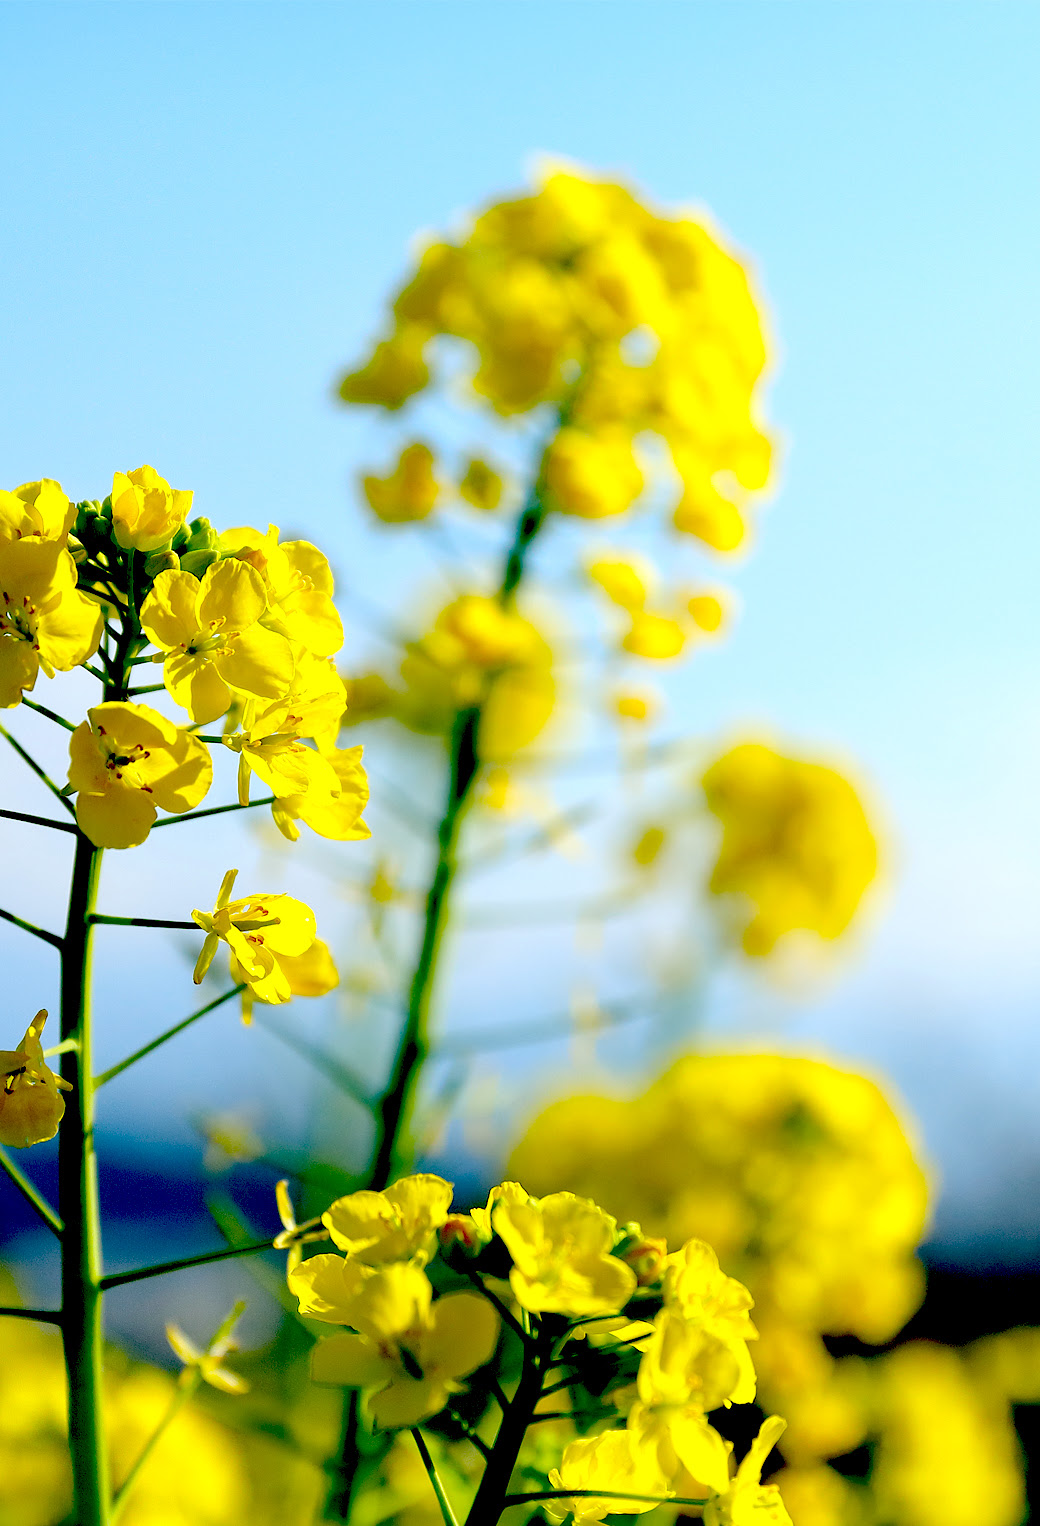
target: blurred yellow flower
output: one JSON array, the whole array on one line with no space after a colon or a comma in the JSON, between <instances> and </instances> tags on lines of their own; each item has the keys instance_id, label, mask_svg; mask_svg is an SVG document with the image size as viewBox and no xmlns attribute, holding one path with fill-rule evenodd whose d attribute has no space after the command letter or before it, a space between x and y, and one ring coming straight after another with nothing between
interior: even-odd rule
<instances>
[{"instance_id":1,"label":"blurred yellow flower","mask_svg":"<svg viewBox=\"0 0 1040 1526\"><path fill-rule=\"evenodd\" d=\"M652 660L667 660L678 656L685 646L686 632L676 619L646 611L639 611L634 614L631 626L625 635L622 644L625 650L635 655Z\"/></svg>"},{"instance_id":2,"label":"blurred yellow flower","mask_svg":"<svg viewBox=\"0 0 1040 1526\"><path fill-rule=\"evenodd\" d=\"M550 445L545 461L545 480L548 502L559 512L583 518L596 519L624 513L643 490L643 476L634 455L631 436L620 429L603 429L593 433L569 426L560 430Z\"/></svg>"},{"instance_id":3,"label":"blurred yellow flower","mask_svg":"<svg viewBox=\"0 0 1040 1526\"><path fill-rule=\"evenodd\" d=\"M701 780L709 810L722 822L722 838L708 888L717 896L736 896L750 910L740 915L742 948L756 958L770 953L781 935L801 928L832 940L845 931L877 869L877 844L863 807L852 785L832 768L783 755L760 743L741 743L710 765Z\"/></svg>"},{"instance_id":4,"label":"blurred yellow flower","mask_svg":"<svg viewBox=\"0 0 1040 1526\"><path fill-rule=\"evenodd\" d=\"M429 447L420 442L413 442L402 449L397 462L388 476L365 475L362 479L362 488L368 504L379 519L386 523L407 523L424 519L432 512L440 493L440 486L434 471L434 457Z\"/></svg>"},{"instance_id":5,"label":"blurred yellow flower","mask_svg":"<svg viewBox=\"0 0 1040 1526\"><path fill-rule=\"evenodd\" d=\"M483 459L474 457L469 460L464 473L459 483L459 493L465 502L482 511L492 511L498 508L502 498L504 487L503 478Z\"/></svg>"},{"instance_id":6,"label":"blurred yellow flower","mask_svg":"<svg viewBox=\"0 0 1040 1526\"><path fill-rule=\"evenodd\" d=\"M233 1330L245 1308L245 1303L237 1303L205 1348L201 1348L175 1323L167 1323L165 1328L168 1344L186 1368L181 1377L195 1373L206 1383L222 1392L238 1396L249 1391L250 1386L246 1379L224 1364L225 1357L238 1348Z\"/></svg>"},{"instance_id":7,"label":"blurred yellow flower","mask_svg":"<svg viewBox=\"0 0 1040 1526\"><path fill-rule=\"evenodd\" d=\"M21 1148L54 1139L66 1106L59 1090L71 1090L71 1085L51 1071L45 1060L40 1037L48 1014L46 1009L40 1009L27 1029L16 1051L0 1051L0 1145Z\"/></svg>"},{"instance_id":8,"label":"blurred yellow flower","mask_svg":"<svg viewBox=\"0 0 1040 1526\"><path fill-rule=\"evenodd\" d=\"M376 344L369 359L363 367L344 376L339 389L339 396L347 403L377 405L392 410L399 409L409 397L423 388L429 379L429 370L422 355L431 331L423 326L404 324L389 338Z\"/></svg>"}]
</instances>

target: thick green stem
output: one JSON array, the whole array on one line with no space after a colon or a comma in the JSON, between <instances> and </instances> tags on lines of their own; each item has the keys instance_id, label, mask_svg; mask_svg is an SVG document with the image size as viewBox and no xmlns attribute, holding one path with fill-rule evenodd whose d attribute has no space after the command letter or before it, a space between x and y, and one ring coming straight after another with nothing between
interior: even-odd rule
<instances>
[{"instance_id":1,"label":"thick green stem","mask_svg":"<svg viewBox=\"0 0 1040 1526\"><path fill-rule=\"evenodd\" d=\"M519 1384L505 1412L480 1484L466 1519L465 1526L495 1526L503 1511L513 1472L528 1428L541 1395L546 1370L551 1363L551 1338L539 1337L537 1345L525 1345L523 1366Z\"/></svg>"},{"instance_id":2,"label":"thick green stem","mask_svg":"<svg viewBox=\"0 0 1040 1526\"><path fill-rule=\"evenodd\" d=\"M69 1385L69 1435L77 1526L107 1526L109 1519L109 1483L102 1408L102 1254L94 1133L94 1096L90 988L92 914L96 901L102 854L82 833L77 839L62 960L62 1041L76 1041L61 1057L62 1076L71 1083L59 1143L59 1209L64 1225L62 1244L62 1325Z\"/></svg>"}]
</instances>

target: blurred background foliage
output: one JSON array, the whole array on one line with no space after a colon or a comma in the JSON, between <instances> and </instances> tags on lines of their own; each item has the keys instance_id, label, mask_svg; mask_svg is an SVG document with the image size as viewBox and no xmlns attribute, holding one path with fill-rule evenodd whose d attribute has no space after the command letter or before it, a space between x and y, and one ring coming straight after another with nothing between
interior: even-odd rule
<instances>
[{"instance_id":1,"label":"blurred background foliage","mask_svg":"<svg viewBox=\"0 0 1040 1526\"><path fill-rule=\"evenodd\" d=\"M344 541L373 559L346 569L347 741L363 742L373 788L372 845L343 852L306 834L309 871L342 900L341 1005L325 1025L256 1012L257 1027L315 1071L307 1147L237 1107L196 1119L207 1147L209 1213L227 1237L271 1227L274 1176L292 1174L307 1211L366 1178L377 1134L370 1105L391 1065L427 897L460 712L480 710L450 924L430 983L480 1019L460 1022L435 1000L423 1086L410 1125L419 1155L475 1203L505 1165L534 1193L568 1187L672 1240L702 1234L755 1295L763 1405L789 1417L778 1480L797 1526L1013 1526L1026 1512L1024 1453L1040 1391L1040 1348L1030 1283L978 1282L974 1309L940 1269L929 1296L918 1248L928 1229L939 1177L890 1082L798 1050L777 1028L784 1010L836 980L866 940L894 868L884 809L849 759L758 725L729 735L702 734L687 699L741 616L729 577L777 483L779 449L763 403L775 346L753 266L710 217L654 207L638 188L546 160L530 193L493 202L443 235L425 236L367 351L339 380L339 398L359 419L356 506L371 526ZM307 1334L286 1310L275 1260L248 1273L250 1300L266 1312L236 1363L253 1385L242 1399L205 1387L188 1399L143 1470L127 1526L311 1520L324 1494L323 1464L337 1442L338 1402L306 1382ZM10 1320L0 1325L0 1526L52 1526L66 1513L59 1365L50 1333ZM179 1391L146 1336L148 1363L112 1352L111 1424L118 1477ZM393 1447L356 1519L427 1526L438 1518L416 1459ZM725 1046L704 1019L718 1000L741 1013L757 1042ZM477 1460L468 1442L444 1435L438 1465L464 1482ZM537 1444L551 1460L568 1437L565 1423L540 1428ZM515 604L496 597L521 544ZM257 849L274 875L283 847L265 832ZM753 1418L731 1415L736 1440L754 1432ZM677 688L672 675L688 661L694 686Z\"/></svg>"}]
</instances>

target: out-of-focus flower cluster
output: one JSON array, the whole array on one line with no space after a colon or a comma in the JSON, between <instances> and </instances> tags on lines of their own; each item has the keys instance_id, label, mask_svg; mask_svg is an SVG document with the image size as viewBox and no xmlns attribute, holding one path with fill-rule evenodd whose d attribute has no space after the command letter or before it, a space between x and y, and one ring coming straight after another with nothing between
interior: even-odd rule
<instances>
[{"instance_id":1,"label":"out-of-focus flower cluster","mask_svg":"<svg viewBox=\"0 0 1040 1526\"><path fill-rule=\"evenodd\" d=\"M302 1460L295 1450L224 1425L202 1401L184 1397L175 1378L157 1368L131 1362L113 1350L106 1354L105 1411L114 1487L119 1488L174 1405L177 1413L149 1452L119 1513L124 1526L235 1526L247 1519L263 1526L307 1526L321 1497L321 1469ZM59 1333L23 1319L0 1319L0 1526L55 1526L68 1519L73 1499L67 1446L66 1381Z\"/></svg>"},{"instance_id":2,"label":"out-of-focus flower cluster","mask_svg":"<svg viewBox=\"0 0 1040 1526\"><path fill-rule=\"evenodd\" d=\"M767 360L761 320L745 269L702 216L660 214L624 187L559 167L544 174L535 193L486 208L456 241L432 241L394 300L391 330L341 385L343 400L394 409L449 375L435 342L442 336L467 343L475 354L471 389L500 415L523 414L548 403L558 409L558 425L544 456L541 480L548 508L593 520L624 512L642 494L647 467L637 454L637 437L649 431L666 443L677 488L674 525L717 549L730 550L743 540L746 499L768 483L772 446L757 416L756 388ZM398 522L426 517L443 491L431 450L417 440L406 446L389 476L364 478L365 496L380 519ZM501 495L498 471L472 455L459 475L458 495L480 510L493 508Z\"/></svg>"},{"instance_id":3,"label":"out-of-focus flower cluster","mask_svg":"<svg viewBox=\"0 0 1040 1526\"><path fill-rule=\"evenodd\" d=\"M592 1200L564 1190L534 1198L514 1181L493 1187L485 1207L465 1214L451 1212L453 1186L436 1175L405 1177L383 1192L358 1191L336 1200L321 1217L321 1227L342 1254L327 1252L301 1259L300 1244L316 1236L315 1220L297 1227L284 1203L282 1245L290 1250L288 1281L305 1317L348 1328L318 1341L311 1359L314 1380L362 1390L364 1414L378 1433L429 1423L451 1434L453 1424L493 1449L498 1425L486 1426L505 1407L504 1433L548 1419L555 1428L555 1451L530 1449L520 1471L559 1495L544 1505L552 1520L600 1521L609 1514L642 1512L669 1498L703 1501L707 1519L717 1523L766 1515L778 1524L788 1520L775 1488L761 1484L761 1471L784 1423L767 1419L755 1447L734 1471L730 1445L708 1419L710 1411L755 1399L755 1374L747 1342L756 1338L748 1289L724 1273L708 1244L689 1237L676 1252L632 1222L621 1225ZM608 1498L568 1496L568 1490L608 1491ZM610 1499L609 1491L651 1498Z\"/></svg>"},{"instance_id":4,"label":"out-of-focus flower cluster","mask_svg":"<svg viewBox=\"0 0 1040 1526\"><path fill-rule=\"evenodd\" d=\"M717 1248L722 1266L745 1283L756 1298L756 1366L762 1402L783 1412L788 1426L779 1445L788 1466L775 1479L798 1526L893 1523L897 1526L1011 1526L1020 1519L1025 1494L1011 1405L1040 1400L1037 1331L1010 1331L958 1351L924 1342L909 1343L881 1356L833 1358L825 1338L853 1336L870 1345L890 1342L917 1307L923 1292L922 1269L913 1254L927 1220L927 1183L903 1124L871 1080L810 1059L774 1054L707 1054L685 1057L633 1101L583 1095L552 1104L530 1125L509 1164L538 1190L550 1191L562 1181L596 1196L620 1216L637 1215L650 1234L705 1237Z\"/></svg>"}]
</instances>

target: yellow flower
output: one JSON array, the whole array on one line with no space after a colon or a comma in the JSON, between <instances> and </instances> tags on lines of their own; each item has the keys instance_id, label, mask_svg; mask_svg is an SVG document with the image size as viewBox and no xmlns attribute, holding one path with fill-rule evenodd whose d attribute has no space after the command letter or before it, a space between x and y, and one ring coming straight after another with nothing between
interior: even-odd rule
<instances>
[{"instance_id":1,"label":"yellow flower","mask_svg":"<svg viewBox=\"0 0 1040 1526\"><path fill-rule=\"evenodd\" d=\"M180 1327L168 1322L165 1328L168 1342L174 1352L185 1365L186 1372L196 1371L203 1381L222 1392L238 1396L249 1391L250 1385L246 1379L224 1365L224 1358L238 1348L234 1335L234 1327L246 1307L242 1302L236 1304L204 1349L200 1348Z\"/></svg>"},{"instance_id":2,"label":"yellow flower","mask_svg":"<svg viewBox=\"0 0 1040 1526\"><path fill-rule=\"evenodd\" d=\"M655 570L646 559L631 556L614 555L598 557L587 566L588 577L600 586L608 598L625 610L632 612L643 608L655 577Z\"/></svg>"},{"instance_id":3,"label":"yellow flower","mask_svg":"<svg viewBox=\"0 0 1040 1526\"><path fill-rule=\"evenodd\" d=\"M210 966L221 941L227 944L233 959L232 972L235 978L248 984L253 994L263 1001L276 1004L288 1001L292 994L290 983L280 961L282 957L294 958L305 954L315 941L315 920L313 911L302 902L283 894L268 895L258 894L232 901L230 897L238 871L230 869L224 876L212 913L192 910L192 919L207 934L194 971L195 984L201 982Z\"/></svg>"},{"instance_id":4,"label":"yellow flower","mask_svg":"<svg viewBox=\"0 0 1040 1526\"><path fill-rule=\"evenodd\" d=\"M212 778L212 762L204 744L148 706L127 702L106 702L87 711L88 719L77 728L70 739L69 786L78 793L76 805L78 823L82 831L99 847L127 848L141 844L146 838L160 808L178 815L197 806L208 791Z\"/></svg>"},{"instance_id":5,"label":"yellow flower","mask_svg":"<svg viewBox=\"0 0 1040 1526\"><path fill-rule=\"evenodd\" d=\"M713 894L742 896L750 911L741 915L743 951L758 958L769 953L783 934L796 929L810 930L827 939L837 938L849 924L877 869L877 845L862 805L852 785L832 768L782 755L763 744L747 743L734 747L712 764L701 779L709 808L722 824L722 838L709 886Z\"/></svg>"},{"instance_id":6,"label":"yellow flower","mask_svg":"<svg viewBox=\"0 0 1040 1526\"><path fill-rule=\"evenodd\" d=\"M761 1470L786 1425L780 1417L772 1416L764 1421L754 1442L739 1466L729 1487L707 1502L704 1508L704 1526L792 1526L778 1488L774 1485L761 1485Z\"/></svg>"},{"instance_id":7,"label":"yellow flower","mask_svg":"<svg viewBox=\"0 0 1040 1526\"><path fill-rule=\"evenodd\" d=\"M368 504L379 519L386 523L406 523L424 519L432 512L441 490L435 475L433 453L425 444L415 442L403 448L395 466L388 476L365 475L362 479L362 488Z\"/></svg>"},{"instance_id":8,"label":"yellow flower","mask_svg":"<svg viewBox=\"0 0 1040 1526\"><path fill-rule=\"evenodd\" d=\"M296 841L300 836L296 821L301 820L320 836L336 841L361 840L370 837L370 828L360 819L369 797L368 779L361 762L362 748L358 746L333 752L326 756L338 783L338 793L324 792L313 786L306 792L277 799L272 807L272 816L280 832L290 841Z\"/></svg>"},{"instance_id":9,"label":"yellow flower","mask_svg":"<svg viewBox=\"0 0 1040 1526\"><path fill-rule=\"evenodd\" d=\"M0 541L30 537L56 542L65 547L70 528L76 516L76 508L70 502L57 482L49 479L22 484L11 492L0 491Z\"/></svg>"},{"instance_id":10,"label":"yellow flower","mask_svg":"<svg viewBox=\"0 0 1040 1526\"><path fill-rule=\"evenodd\" d=\"M459 483L459 495L473 507L483 511L494 511L501 502L504 486L502 478L487 462L479 458L471 458Z\"/></svg>"},{"instance_id":11,"label":"yellow flower","mask_svg":"<svg viewBox=\"0 0 1040 1526\"><path fill-rule=\"evenodd\" d=\"M57 671L68 671L89 659L97 649L104 623L100 607L76 590L76 564L59 543L30 534L20 539L0 542L0 709L19 705L23 692L33 689L41 667L49 678Z\"/></svg>"},{"instance_id":12,"label":"yellow flower","mask_svg":"<svg viewBox=\"0 0 1040 1526\"><path fill-rule=\"evenodd\" d=\"M695 624L703 632L713 634L720 631L725 620L726 613L724 603L718 595L704 592L693 595L688 601L688 611Z\"/></svg>"},{"instance_id":13,"label":"yellow flower","mask_svg":"<svg viewBox=\"0 0 1040 1526\"><path fill-rule=\"evenodd\" d=\"M269 606L262 618L262 624L302 646L316 657L327 658L338 652L344 640L342 621L333 602L334 582L328 560L319 549L307 541L293 541L279 544L279 527L270 524L266 536L248 526L225 531L220 538L222 555L232 556L254 568L263 579Z\"/></svg>"},{"instance_id":14,"label":"yellow flower","mask_svg":"<svg viewBox=\"0 0 1040 1526\"><path fill-rule=\"evenodd\" d=\"M284 696L290 688L295 666L291 645L285 637L259 623L269 609L263 578L248 564L232 559L213 563L199 580L186 571L160 571L141 607L141 625L150 639L164 653L163 678L168 693L200 723L208 723L227 711L236 693L272 699Z\"/></svg>"},{"instance_id":15,"label":"yellow flower","mask_svg":"<svg viewBox=\"0 0 1040 1526\"><path fill-rule=\"evenodd\" d=\"M567 426L560 430L550 445L545 464L545 478L549 502L558 511L584 518L600 518L624 513L643 490L643 477L633 454L631 437L621 430L588 433L575 427Z\"/></svg>"},{"instance_id":16,"label":"yellow flower","mask_svg":"<svg viewBox=\"0 0 1040 1526\"><path fill-rule=\"evenodd\" d=\"M151 466L145 465L126 474L115 473L111 497L113 534L118 545L125 550L148 552L167 546L190 512L193 494L190 490L174 490Z\"/></svg>"},{"instance_id":17,"label":"yellow flower","mask_svg":"<svg viewBox=\"0 0 1040 1526\"><path fill-rule=\"evenodd\" d=\"M575 1316L621 1311L636 1289L637 1281L633 1269L611 1254L616 1242L616 1221L591 1201L565 1191L524 1202L500 1201L491 1212L494 1231L503 1240L512 1257L511 1288L521 1306L535 1313L559 1313Z\"/></svg>"},{"instance_id":18,"label":"yellow flower","mask_svg":"<svg viewBox=\"0 0 1040 1526\"><path fill-rule=\"evenodd\" d=\"M329 1322L351 1325L358 1333L343 1333L319 1342L312 1354L312 1375L317 1382L371 1390L367 1404L376 1426L389 1429L411 1426L442 1409L450 1395L463 1389L458 1381L491 1359L497 1339L498 1318L488 1302L475 1293L451 1293L433 1302L430 1282L420 1267L410 1262L395 1262L375 1268L330 1254L315 1256L295 1267L288 1275L290 1289L300 1300L300 1313Z\"/></svg>"},{"instance_id":19,"label":"yellow flower","mask_svg":"<svg viewBox=\"0 0 1040 1526\"><path fill-rule=\"evenodd\" d=\"M239 754L238 790L240 803L249 804L250 774L255 773L279 801L290 800L294 802L287 815L288 821L293 819L292 811L299 813L299 798L311 797L319 806L342 792L339 776L329 759L301 740L305 718L291 699L274 701L257 713L255 704L247 703L243 718L243 730L222 738L224 746Z\"/></svg>"},{"instance_id":20,"label":"yellow flower","mask_svg":"<svg viewBox=\"0 0 1040 1526\"><path fill-rule=\"evenodd\" d=\"M640 611L634 614L632 624L622 643L625 650L635 655L652 660L666 660L676 657L682 652L686 637L682 627L675 619L646 611Z\"/></svg>"},{"instance_id":21,"label":"yellow flower","mask_svg":"<svg viewBox=\"0 0 1040 1526\"><path fill-rule=\"evenodd\" d=\"M507 1204L523 1204L531 1202L531 1195L516 1181L507 1181L491 1187L485 1208L472 1208L469 1216L477 1227L478 1233L484 1241L489 1242L494 1232L492 1220L495 1207L500 1203Z\"/></svg>"},{"instance_id":22,"label":"yellow flower","mask_svg":"<svg viewBox=\"0 0 1040 1526\"><path fill-rule=\"evenodd\" d=\"M650 693L625 690L616 694L614 698L614 709L619 718L625 721L644 723L651 721L658 706L657 696Z\"/></svg>"},{"instance_id":23,"label":"yellow flower","mask_svg":"<svg viewBox=\"0 0 1040 1526\"><path fill-rule=\"evenodd\" d=\"M66 1107L58 1089L70 1090L71 1086L51 1071L45 1061L40 1038L48 1013L42 1008L30 1024L16 1051L0 1051L0 1144L20 1148L51 1140L56 1134Z\"/></svg>"},{"instance_id":24,"label":"yellow flower","mask_svg":"<svg viewBox=\"0 0 1040 1526\"><path fill-rule=\"evenodd\" d=\"M429 379L429 371L423 356L423 349L430 336L429 328L416 324L404 324L397 328L389 339L379 342L364 366L346 375L340 384L339 395L347 403L378 405L393 411L400 408L409 397L423 388Z\"/></svg>"},{"instance_id":25,"label":"yellow flower","mask_svg":"<svg viewBox=\"0 0 1040 1526\"><path fill-rule=\"evenodd\" d=\"M437 1232L447 1219L453 1196L453 1185L437 1175L420 1174L403 1177L382 1192L360 1191L339 1198L321 1217L336 1245L357 1260L373 1265L403 1260L414 1260L421 1265L432 1259L437 1249Z\"/></svg>"},{"instance_id":26,"label":"yellow flower","mask_svg":"<svg viewBox=\"0 0 1040 1526\"><path fill-rule=\"evenodd\" d=\"M604 1490L613 1495L631 1489L634 1495L656 1495L663 1500L670 1493L661 1474L646 1457L637 1451L627 1430L610 1430L595 1436L586 1436L570 1442L564 1450L560 1467L551 1469L548 1476L549 1486L555 1490L579 1489L587 1491ZM552 1522L561 1524L571 1515L577 1526L604 1520L608 1515L645 1513L655 1508L655 1502L632 1498L597 1498L593 1497L565 1497L541 1502L541 1509Z\"/></svg>"},{"instance_id":27,"label":"yellow flower","mask_svg":"<svg viewBox=\"0 0 1040 1526\"><path fill-rule=\"evenodd\" d=\"M747 1341L758 1337L750 1316L753 1300L745 1285L721 1271L717 1257L712 1247L699 1239L690 1239L676 1252L667 1258L663 1276L663 1295L665 1306L676 1310L692 1325L716 1337L728 1346L737 1362L740 1378L729 1397L735 1403L751 1403L755 1395L754 1367L747 1346Z\"/></svg>"}]
</instances>

